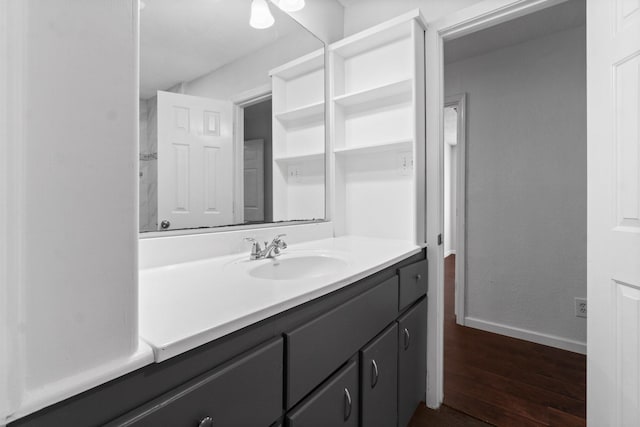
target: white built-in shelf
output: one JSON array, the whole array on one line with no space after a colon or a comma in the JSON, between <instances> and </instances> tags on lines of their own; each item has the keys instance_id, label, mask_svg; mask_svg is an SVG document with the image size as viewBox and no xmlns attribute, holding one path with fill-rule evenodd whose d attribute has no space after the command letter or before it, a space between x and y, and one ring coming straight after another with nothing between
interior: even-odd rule
<instances>
[{"instance_id":1,"label":"white built-in shelf","mask_svg":"<svg viewBox=\"0 0 640 427\"><path fill-rule=\"evenodd\" d=\"M283 112L275 113L274 116L277 119L287 127L322 121L325 113L325 102L319 102L300 107Z\"/></svg>"},{"instance_id":2,"label":"white built-in shelf","mask_svg":"<svg viewBox=\"0 0 640 427\"><path fill-rule=\"evenodd\" d=\"M373 107L390 102L396 103L405 102L411 100L412 90L412 79L408 79L399 81L369 89L345 94L334 97L334 102L339 105L349 108L360 107Z\"/></svg>"},{"instance_id":3,"label":"white built-in shelf","mask_svg":"<svg viewBox=\"0 0 640 427\"><path fill-rule=\"evenodd\" d=\"M419 10L414 10L396 18L354 35L343 39L331 45L330 50L344 58L355 56L373 49L378 48L383 45L392 43L398 40L411 37L411 27L407 25L397 25L400 23L405 22L409 19L418 18L421 25L424 21Z\"/></svg>"},{"instance_id":4,"label":"white built-in shelf","mask_svg":"<svg viewBox=\"0 0 640 427\"><path fill-rule=\"evenodd\" d=\"M282 156L274 157L273 161L280 163L289 163L296 162L311 161L324 160L325 154L324 152L317 152L313 153L294 155L286 155Z\"/></svg>"},{"instance_id":5,"label":"white built-in shelf","mask_svg":"<svg viewBox=\"0 0 640 427\"><path fill-rule=\"evenodd\" d=\"M324 68L324 62L325 54L324 47L280 66L271 70L269 74L286 80L292 80L301 76Z\"/></svg>"},{"instance_id":6,"label":"white built-in shelf","mask_svg":"<svg viewBox=\"0 0 640 427\"><path fill-rule=\"evenodd\" d=\"M395 151L412 150L413 143L413 139L404 139L406 140L401 140L385 142L373 144L349 146L350 147L335 148L333 152L337 155L356 155L372 153L377 153L391 151Z\"/></svg>"}]
</instances>

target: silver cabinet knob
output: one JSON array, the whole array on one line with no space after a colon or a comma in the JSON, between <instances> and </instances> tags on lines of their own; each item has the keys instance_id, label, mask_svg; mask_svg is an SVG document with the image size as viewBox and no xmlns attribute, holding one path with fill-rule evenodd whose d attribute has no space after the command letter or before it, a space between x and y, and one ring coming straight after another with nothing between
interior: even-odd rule
<instances>
[{"instance_id":1,"label":"silver cabinet knob","mask_svg":"<svg viewBox=\"0 0 640 427\"><path fill-rule=\"evenodd\" d=\"M422 275L421 274L417 274L416 276L416 280L418 281L422 279Z\"/></svg>"},{"instance_id":2,"label":"silver cabinet knob","mask_svg":"<svg viewBox=\"0 0 640 427\"><path fill-rule=\"evenodd\" d=\"M213 420L211 417L207 416L201 420L198 426L199 427L214 427Z\"/></svg>"},{"instance_id":3,"label":"silver cabinet knob","mask_svg":"<svg viewBox=\"0 0 640 427\"><path fill-rule=\"evenodd\" d=\"M169 228L171 224L170 221L166 220L162 220L160 225L162 229L167 229Z\"/></svg>"}]
</instances>

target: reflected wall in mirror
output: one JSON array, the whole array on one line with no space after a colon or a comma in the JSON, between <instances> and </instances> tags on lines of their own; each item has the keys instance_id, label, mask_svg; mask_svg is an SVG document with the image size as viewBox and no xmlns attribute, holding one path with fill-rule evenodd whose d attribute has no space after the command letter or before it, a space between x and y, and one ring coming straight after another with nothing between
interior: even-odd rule
<instances>
[{"instance_id":1,"label":"reflected wall in mirror","mask_svg":"<svg viewBox=\"0 0 640 427\"><path fill-rule=\"evenodd\" d=\"M324 44L272 2L267 2L275 23L265 30L250 27L251 0L145 0L140 20L140 232L277 222L318 220L325 217L325 173Z\"/></svg>"}]
</instances>

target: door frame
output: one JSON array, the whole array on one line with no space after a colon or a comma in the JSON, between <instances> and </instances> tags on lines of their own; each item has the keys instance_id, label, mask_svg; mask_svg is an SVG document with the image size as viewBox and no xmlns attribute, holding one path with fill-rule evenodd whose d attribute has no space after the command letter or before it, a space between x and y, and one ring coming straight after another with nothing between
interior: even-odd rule
<instances>
[{"instance_id":1,"label":"door frame","mask_svg":"<svg viewBox=\"0 0 640 427\"><path fill-rule=\"evenodd\" d=\"M456 205L455 226L456 232L455 261L455 305L456 323L463 326L465 325L466 313L466 243L466 191L467 187L466 176L467 159L466 156L466 93L462 93L449 96L445 98L444 108L451 107L456 107L457 111L456 158L456 176L455 189ZM443 144L445 144L444 139L443 134Z\"/></svg>"},{"instance_id":2,"label":"door frame","mask_svg":"<svg viewBox=\"0 0 640 427\"><path fill-rule=\"evenodd\" d=\"M272 88L270 84L265 84L233 96L231 99L233 106L233 124L234 130L233 134L234 178L234 219L236 224L244 223L244 109L261 102L272 98Z\"/></svg>"},{"instance_id":3,"label":"door frame","mask_svg":"<svg viewBox=\"0 0 640 427\"><path fill-rule=\"evenodd\" d=\"M444 245L439 244L438 238L442 235L444 227L444 129L443 124L444 114L444 63L443 50L444 42L455 39L534 12L563 3L569 0L486 0L439 19L429 26L426 35L426 90L427 96L426 107L427 147L426 151L427 199L427 255L430 260L429 277L430 284L427 335L427 384L426 403L429 408L438 408L443 401L444 395L443 379L444 375Z\"/></svg>"}]
</instances>

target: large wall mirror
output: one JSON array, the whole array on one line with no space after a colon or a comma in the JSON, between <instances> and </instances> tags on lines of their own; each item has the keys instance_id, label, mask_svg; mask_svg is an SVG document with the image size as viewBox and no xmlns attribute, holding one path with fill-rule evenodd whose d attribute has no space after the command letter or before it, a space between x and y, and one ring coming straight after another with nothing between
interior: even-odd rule
<instances>
[{"instance_id":1,"label":"large wall mirror","mask_svg":"<svg viewBox=\"0 0 640 427\"><path fill-rule=\"evenodd\" d=\"M253 0L145 0L140 2L140 232L151 232L294 221L322 220L325 216L325 173L324 44L279 7L277 1Z\"/></svg>"}]
</instances>

